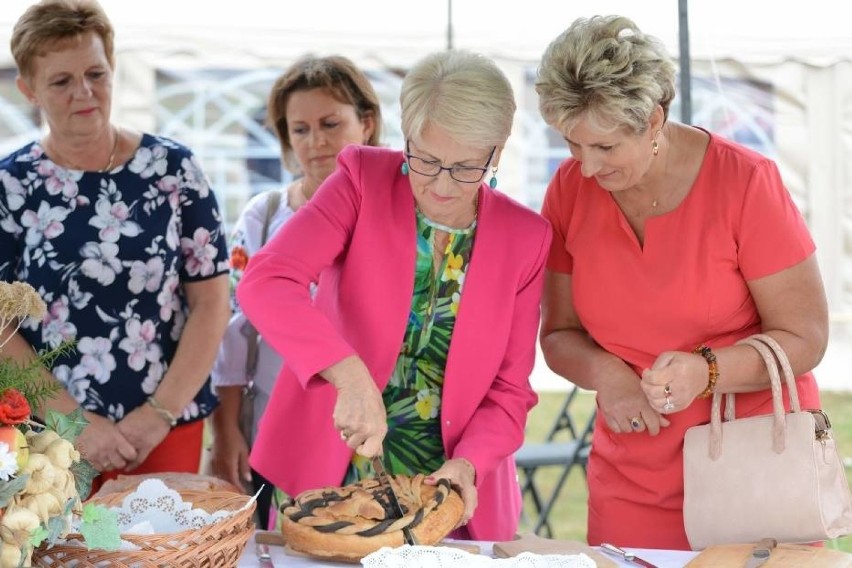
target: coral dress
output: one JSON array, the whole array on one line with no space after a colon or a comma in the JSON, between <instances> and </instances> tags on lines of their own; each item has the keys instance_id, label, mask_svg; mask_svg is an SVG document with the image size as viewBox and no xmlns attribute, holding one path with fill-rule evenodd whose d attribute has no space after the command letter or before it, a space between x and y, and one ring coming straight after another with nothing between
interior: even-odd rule
<instances>
[{"instance_id":1,"label":"coral dress","mask_svg":"<svg viewBox=\"0 0 852 568\"><path fill-rule=\"evenodd\" d=\"M761 320L746 283L776 273L807 259L815 248L803 219L789 196L773 161L740 146L712 135L702 166L689 194L674 211L647 220L643 247L612 197L592 179L582 178L579 163L571 159L562 164L548 187L542 214L553 223L554 235L548 269L572 275L573 306L584 327L601 347L625 360L640 376L664 350L690 351L701 342L718 349L761 330ZM682 452L685 429L709 421L710 399L696 399L687 409L670 415L671 425L654 438L646 433L613 434L598 413L588 471L589 497L588 543L607 541L631 547L689 549L682 517L683 493ZM771 413L771 394L766 390L737 396L737 416ZM803 408L819 407L817 384L810 373L797 378Z\"/></svg>"}]
</instances>

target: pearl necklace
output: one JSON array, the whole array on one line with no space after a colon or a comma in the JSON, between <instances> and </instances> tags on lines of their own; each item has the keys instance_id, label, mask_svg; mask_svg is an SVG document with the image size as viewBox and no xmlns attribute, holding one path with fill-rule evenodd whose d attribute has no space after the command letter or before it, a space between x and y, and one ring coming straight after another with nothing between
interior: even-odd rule
<instances>
[{"instance_id":1,"label":"pearl necklace","mask_svg":"<svg viewBox=\"0 0 852 568\"><path fill-rule=\"evenodd\" d=\"M442 231L451 234L467 234L473 231L477 225L478 213L479 195L477 194L474 204L474 217L471 223L467 227L461 228L454 228L444 224L435 221L429 218L419 207L415 202L415 209L418 215L422 217L425 224L434 229Z\"/></svg>"},{"instance_id":2,"label":"pearl necklace","mask_svg":"<svg viewBox=\"0 0 852 568\"><path fill-rule=\"evenodd\" d=\"M433 221L422 212L418 207L417 211L422 217L425 224L435 229L452 234L466 234L475 229L477 222L476 215L470 225L464 228L455 228Z\"/></svg>"},{"instance_id":3,"label":"pearl necklace","mask_svg":"<svg viewBox=\"0 0 852 568\"><path fill-rule=\"evenodd\" d=\"M102 173L110 171L113 167L117 151L120 135L120 131L118 127L112 126L111 130L114 136L113 144L108 161L104 167L95 171ZM52 148L46 148L61 162L68 165L68 169L79 171L86 171L86 168L80 167L60 154L54 144L51 143Z\"/></svg>"}]
</instances>

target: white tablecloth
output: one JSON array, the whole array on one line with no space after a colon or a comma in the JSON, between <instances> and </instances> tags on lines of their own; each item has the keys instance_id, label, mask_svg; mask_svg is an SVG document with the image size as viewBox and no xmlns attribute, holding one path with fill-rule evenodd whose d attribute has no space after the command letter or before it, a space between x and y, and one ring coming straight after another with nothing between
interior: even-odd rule
<instances>
[{"instance_id":1,"label":"white tablecloth","mask_svg":"<svg viewBox=\"0 0 852 568\"><path fill-rule=\"evenodd\" d=\"M654 564L659 568L682 568L699 553L694 552L627 548L627 550ZM285 554L284 549L277 546L270 546L269 550L275 567L298 568L315 568L328 567L351 568L359 565L322 561L299 556ZM256 556L254 539L248 542L245 552L238 565L239 568L255 568L259 566ZM491 543L475 542L481 549L482 554L491 555ZM637 568L638 564L619 561L615 556L611 558L621 566Z\"/></svg>"}]
</instances>

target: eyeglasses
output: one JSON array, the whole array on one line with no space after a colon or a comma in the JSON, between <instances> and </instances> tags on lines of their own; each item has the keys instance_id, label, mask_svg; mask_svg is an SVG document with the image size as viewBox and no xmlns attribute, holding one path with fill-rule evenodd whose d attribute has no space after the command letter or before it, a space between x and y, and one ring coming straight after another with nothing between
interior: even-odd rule
<instances>
[{"instance_id":1,"label":"eyeglasses","mask_svg":"<svg viewBox=\"0 0 852 568\"><path fill-rule=\"evenodd\" d=\"M482 168L469 166L462 166L456 165L449 167L442 166L441 162L437 160L427 160L414 155L409 152L409 141L406 141L406 151L405 155L410 169L418 174L430 177L437 177L443 169L448 172L451 178L456 181L463 183L476 183L481 181L488 169L487 167L490 163L496 150L496 145L492 150L486 162L486 167Z\"/></svg>"}]
</instances>

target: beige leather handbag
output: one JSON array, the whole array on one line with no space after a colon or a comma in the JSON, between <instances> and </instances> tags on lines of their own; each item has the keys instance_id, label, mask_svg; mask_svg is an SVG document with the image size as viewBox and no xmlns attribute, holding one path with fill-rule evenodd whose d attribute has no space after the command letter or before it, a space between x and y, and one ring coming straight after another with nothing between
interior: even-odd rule
<instances>
[{"instance_id":1,"label":"beige leather handbag","mask_svg":"<svg viewBox=\"0 0 852 568\"><path fill-rule=\"evenodd\" d=\"M699 550L712 545L736 543L754 543L763 538L774 538L780 542L805 543L826 540L852 533L852 500L842 461L837 453L828 418L821 410L801 410L794 376L786 355L780 345L770 336L759 334L739 341L758 350L766 363L772 383L773 414L734 420L734 394L727 394L724 422L721 418L721 394L715 393L713 397L710 424L689 428L686 433L684 447L684 519L686 534L693 549ZM791 412L785 414L778 366L783 370L789 394Z\"/></svg>"}]
</instances>

